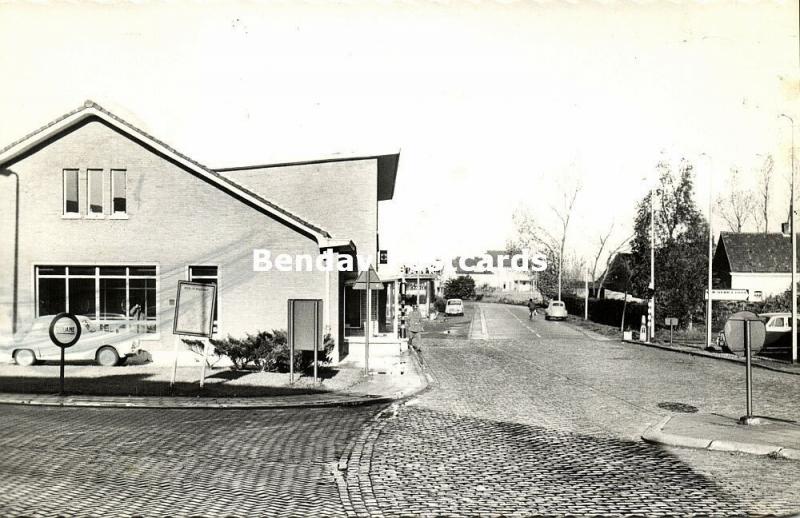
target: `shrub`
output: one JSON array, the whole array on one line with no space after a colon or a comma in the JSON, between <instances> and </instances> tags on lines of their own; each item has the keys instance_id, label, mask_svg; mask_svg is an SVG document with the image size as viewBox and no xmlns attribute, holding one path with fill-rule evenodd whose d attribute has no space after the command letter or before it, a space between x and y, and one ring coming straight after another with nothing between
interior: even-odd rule
<instances>
[{"instance_id":1,"label":"shrub","mask_svg":"<svg viewBox=\"0 0 800 518\"><path fill-rule=\"evenodd\" d=\"M589 319L594 322L617 327L621 324L623 309L625 310L625 329L638 329L641 322L641 317L647 315L647 304L632 302L629 301L626 306L623 300L611 299L589 299ZM561 297L569 313L578 316L584 316L584 298L571 295Z\"/></svg>"},{"instance_id":2,"label":"shrub","mask_svg":"<svg viewBox=\"0 0 800 518\"><path fill-rule=\"evenodd\" d=\"M455 298L466 300L473 298L475 295L475 280L470 276L457 276L459 277L449 279L446 281L443 288L444 292L444 298L448 299Z\"/></svg>"},{"instance_id":3,"label":"shrub","mask_svg":"<svg viewBox=\"0 0 800 518\"><path fill-rule=\"evenodd\" d=\"M245 338L235 338L231 336L221 340L211 339L210 341L218 355L227 357L231 360L234 370L244 369L251 364L261 371L278 372L288 372L290 363L290 350L286 331L280 330L273 330L272 332L262 331L255 334L247 334ZM313 365L313 351L296 351L294 357L294 369L299 372ZM334 343L332 336L328 333L324 338L323 347L319 354L318 360L322 363L330 363L332 359L332 354ZM202 348L202 342L198 340L183 340L192 349Z\"/></svg>"},{"instance_id":4,"label":"shrub","mask_svg":"<svg viewBox=\"0 0 800 518\"><path fill-rule=\"evenodd\" d=\"M444 298L437 296L434 301L434 306L435 310L441 313L443 313L446 309L446 301Z\"/></svg>"}]
</instances>

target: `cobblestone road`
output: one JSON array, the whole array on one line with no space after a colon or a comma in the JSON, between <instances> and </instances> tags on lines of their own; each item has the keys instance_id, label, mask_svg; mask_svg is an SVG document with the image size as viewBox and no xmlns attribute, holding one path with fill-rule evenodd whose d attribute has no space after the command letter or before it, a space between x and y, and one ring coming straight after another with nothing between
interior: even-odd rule
<instances>
[{"instance_id":1,"label":"cobblestone road","mask_svg":"<svg viewBox=\"0 0 800 518\"><path fill-rule=\"evenodd\" d=\"M172 410L0 407L0 516L168 516L301 516L346 515L330 465L336 463L352 437L377 411L376 407L281 410Z\"/></svg>"},{"instance_id":2,"label":"cobblestone road","mask_svg":"<svg viewBox=\"0 0 800 518\"><path fill-rule=\"evenodd\" d=\"M379 407L278 410L172 410L0 407L0 516L108 515L181 516L369 516L423 515L464 516L507 515L703 515L786 514L800 509L800 463L749 455L658 447L640 442L640 433L667 413L658 403L683 403L710 412L737 416L742 412L741 367L724 362L610 341L597 341L562 323L528 322L525 308L483 305L488 340L449 339L425 340L426 364L436 379L430 390L403 406L386 409L374 420ZM756 411L771 416L798 419L799 377L759 370L754 372Z\"/></svg>"},{"instance_id":3,"label":"cobblestone road","mask_svg":"<svg viewBox=\"0 0 800 518\"><path fill-rule=\"evenodd\" d=\"M369 490L360 487L355 499L363 502L363 513L379 509L388 514L412 513L472 516L494 513L520 515L598 514L673 515L699 515L786 514L800 509L800 463L740 454L663 448L643 443L637 438L646 427L668 413L657 406L659 402L680 402L697 406L701 411L740 415L742 369L728 363L607 341L596 341L562 323L537 321L529 324L524 308L484 305L490 340L428 340L425 360L438 381L433 389L400 409L397 417L380 420L370 433L378 438L361 451L360 464L369 468ZM797 419L798 377L758 370L756 400L762 413Z\"/></svg>"}]
</instances>

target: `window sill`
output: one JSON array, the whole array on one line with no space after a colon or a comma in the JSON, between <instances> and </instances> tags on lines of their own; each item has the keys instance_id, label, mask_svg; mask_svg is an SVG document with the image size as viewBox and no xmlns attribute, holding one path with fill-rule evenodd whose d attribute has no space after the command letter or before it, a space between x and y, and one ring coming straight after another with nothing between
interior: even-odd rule
<instances>
[{"instance_id":1,"label":"window sill","mask_svg":"<svg viewBox=\"0 0 800 518\"><path fill-rule=\"evenodd\" d=\"M125 220L129 219L129 218L128 214L124 213L116 213L108 216L108 219L115 220Z\"/></svg>"},{"instance_id":2,"label":"window sill","mask_svg":"<svg viewBox=\"0 0 800 518\"><path fill-rule=\"evenodd\" d=\"M63 219L82 219L82 218L81 214L75 213L70 213L66 214L62 214L61 217Z\"/></svg>"},{"instance_id":3,"label":"window sill","mask_svg":"<svg viewBox=\"0 0 800 518\"><path fill-rule=\"evenodd\" d=\"M104 219L107 217L103 214L88 214L84 217L87 219Z\"/></svg>"}]
</instances>

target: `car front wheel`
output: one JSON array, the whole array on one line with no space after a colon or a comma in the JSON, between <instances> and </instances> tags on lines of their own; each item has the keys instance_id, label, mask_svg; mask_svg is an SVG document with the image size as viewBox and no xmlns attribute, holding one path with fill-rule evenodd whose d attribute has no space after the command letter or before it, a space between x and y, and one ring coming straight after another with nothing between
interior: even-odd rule
<instances>
[{"instance_id":1,"label":"car front wheel","mask_svg":"<svg viewBox=\"0 0 800 518\"><path fill-rule=\"evenodd\" d=\"M106 346L99 349L96 355L96 361L98 365L108 367L112 366L116 366L119 362L120 358L117 352L112 346Z\"/></svg>"},{"instance_id":2,"label":"car front wheel","mask_svg":"<svg viewBox=\"0 0 800 518\"><path fill-rule=\"evenodd\" d=\"M14 355L14 359L17 364L21 366L30 366L36 364L36 359L35 355L32 350L26 349L15 351Z\"/></svg>"}]
</instances>

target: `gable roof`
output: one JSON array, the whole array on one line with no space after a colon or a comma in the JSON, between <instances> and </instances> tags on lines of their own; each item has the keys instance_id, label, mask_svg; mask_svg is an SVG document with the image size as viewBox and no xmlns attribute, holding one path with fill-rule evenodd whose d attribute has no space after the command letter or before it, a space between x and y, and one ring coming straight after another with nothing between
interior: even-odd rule
<instances>
[{"instance_id":1,"label":"gable roof","mask_svg":"<svg viewBox=\"0 0 800 518\"><path fill-rule=\"evenodd\" d=\"M92 118L99 119L127 136L164 155L188 170L195 173L212 185L250 205L255 207L292 228L312 237L322 246L326 246L332 241L329 233L317 226L280 207L274 203L236 183L172 148L166 144L108 111L88 99L81 107L67 113L14 142L0 149L0 167L4 167L26 156L50 139Z\"/></svg>"},{"instance_id":2,"label":"gable roof","mask_svg":"<svg viewBox=\"0 0 800 518\"><path fill-rule=\"evenodd\" d=\"M715 265L721 259L727 259L730 272L755 273L789 273L791 269L791 236L778 233L743 233L721 232L714 260Z\"/></svg>"}]
</instances>

